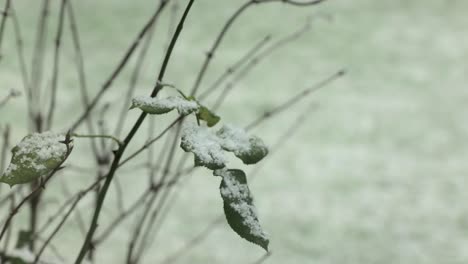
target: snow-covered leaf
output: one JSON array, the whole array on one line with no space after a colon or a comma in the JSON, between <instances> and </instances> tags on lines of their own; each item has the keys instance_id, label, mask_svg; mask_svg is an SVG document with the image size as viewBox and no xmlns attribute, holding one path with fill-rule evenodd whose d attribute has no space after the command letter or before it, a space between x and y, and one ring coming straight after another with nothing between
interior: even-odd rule
<instances>
[{"instance_id":1,"label":"snow-covered leaf","mask_svg":"<svg viewBox=\"0 0 468 264\"><path fill-rule=\"evenodd\" d=\"M235 127L231 125L225 125L216 133L221 140L222 147L226 150L232 152L240 159L246 164L254 164L258 162L264 158L268 153L268 149L265 145L261 139L255 136L249 136L246 131L240 128Z\"/></svg>"},{"instance_id":2,"label":"snow-covered leaf","mask_svg":"<svg viewBox=\"0 0 468 264\"><path fill-rule=\"evenodd\" d=\"M200 108L197 114L197 118L200 120L201 120L205 121L208 127L212 127L216 125L220 120L220 117L215 114L206 107L204 106L200 106Z\"/></svg>"},{"instance_id":3,"label":"snow-covered leaf","mask_svg":"<svg viewBox=\"0 0 468 264\"><path fill-rule=\"evenodd\" d=\"M181 143L181 147L184 151L193 153L195 157L195 166L204 166L212 170L224 168L227 161L222 148L220 142L219 138L206 127L202 127L192 123L188 123L184 128L182 132Z\"/></svg>"},{"instance_id":4,"label":"snow-covered leaf","mask_svg":"<svg viewBox=\"0 0 468 264\"><path fill-rule=\"evenodd\" d=\"M44 176L56 169L67 157L67 146L62 142L66 139L64 135L57 134L50 132L46 132L42 133L35 133L26 137L17 145L12 150L12 158L8 167L0 179L0 182L8 183L11 187L16 184L22 184L31 182L42 176Z\"/></svg>"},{"instance_id":5,"label":"snow-covered leaf","mask_svg":"<svg viewBox=\"0 0 468 264\"><path fill-rule=\"evenodd\" d=\"M232 169L222 169L214 171L214 175L222 177L220 188L220 192L224 203L224 210L227 221L230 226L238 235L247 240L258 245L268 251L269 238L262 228L259 222L255 207L253 204L253 199L247 183L246 175L242 170Z\"/></svg>"},{"instance_id":6,"label":"snow-covered leaf","mask_svg":"<svg viewBox=\"0 0 468 264\"><path fill-rule=\"evenodd\" d=\"M146 113L151 114L156 114L158 115L167 113L175 109L182 115L187 115L194 112L198 111L199 107L198 103L195 101L186 99L181 96L172 96L165 98L155 98L148 96L140 96L132 99L132 105L130 109L136 108L140 109Z\"/></svg>"}]
</instances>

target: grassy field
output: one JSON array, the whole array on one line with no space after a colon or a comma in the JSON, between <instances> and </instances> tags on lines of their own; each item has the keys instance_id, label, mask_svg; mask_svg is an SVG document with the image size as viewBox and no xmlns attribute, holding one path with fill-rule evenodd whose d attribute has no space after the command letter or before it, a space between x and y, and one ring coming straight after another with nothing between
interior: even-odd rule
<instances>
[{"instance_id":1,"label":"grassy field","mask_svg":"<svg viewBox=\"0 0 468 264\"><path fill-rule=\"evenodd\" d=\"M264 60L233 92L220 112L224 119L237 124L246 124L261 112L278 104L292 94L321 80L340 69L347 68L347 75L288 112L258 128L255 132L271 145L308 103L314 100L320 105L282 149L267 160L252 185L261 222L270 235L273 254L265 263L365 264L468 263L468 208L462 204L467 200L468 142L468 89L468 27L468 2L460 0L402 0L386 1L364 0L330 0L317 7L302 9L273 4L253 8L236 23L214 60L204 86L209 84L258 40L271 33L276 40L301 27L310 15L316 18L309 33ZM137 32L153 11L154 1L74 0L82 38L89 87L95 92L110 73ZM200 170L183 184L165 226L143 263L158 263L194 236L222 212L217 180ZM190 88L207 50L224 22L243 1L198 0L195 4L174 55L166 80L187 92ZM177 263L251 263L263 255L262 250L242 240L224 222L205 240L182 256ZM69 33L66 33L59 106L63 111L57 118L59 127L66 128L81 111L76 74L72 69L73 57ZM7 29L0 71L0 94L5 94L9 87L22 88L11 29ZM152 85L161 60L161 50L167 41L167 13L147 60L137 93L146 94ZM130 221L105 244L98 263L120 263L134 222ZM36 28L38 4L23 0L14 0L23 26L28 59ZM0 123L11 123L14 129L14 140L20 140L26 130L26 122L19 122L26 114L24 100L17 99L1 110ZM73 260L83 238L74 222L70 222L65 233L56 239L61 252ZM145 185L145 175L130 172L118 174L131 201ZM129 67L115 82L104 101L113 102L121 98L131 72ZM94 175L64 174L73 189L86 186ZM78 146L72 160L83 166L92 162L86 159L87 147ZM115 214L113 193L111 194L104 219ZM58 1L53 1L54 7L52 17L56 16ZM136 118L136 113L130 113L128 125ZM51 39L56 26L52 24L50 30ZM82 203L82 211L92 201ZM110 115L107 122L112 123L114 117ZM50 197L59 196L60 190Z\"/></svg>"}]
</instances>

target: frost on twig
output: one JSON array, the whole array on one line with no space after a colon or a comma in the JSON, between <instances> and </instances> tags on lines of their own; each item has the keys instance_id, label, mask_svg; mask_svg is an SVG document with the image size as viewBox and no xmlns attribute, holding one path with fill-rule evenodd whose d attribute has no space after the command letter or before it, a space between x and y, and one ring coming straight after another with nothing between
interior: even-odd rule
<instances>
[{"instance_id":1,"label":"frost on twig","mask_svg":"<svg viewBox=\"0 0 468 264\"><path fill-rule=\"evenodd\" d=\"M222 169L214 171L214 175L222 177L220 188L220 192L224 205L224 210L227 221L230 226L238 235L247 240L260 246L268 251L269 238L262 228L259 222L255 206L253 204L253 199L247 183L246 175L243 171L235 169Z\"/></svg>"},{"instance_id":2,"label":"frost on twig","mask_svg":"<svg viewBox=\"0 0 468 264\"><path fill-rule=\"evenodd\" d=\"M69 149L65 142L66 138L65 135L57 134L50 132L45 132L43 133L35 133L26 137L12 149L12 159L7 169L0 178L0 182L4 182L12 186L16 184L22 184L30 182L55 170L67 157Z\"/></svg>"}]
</instances>

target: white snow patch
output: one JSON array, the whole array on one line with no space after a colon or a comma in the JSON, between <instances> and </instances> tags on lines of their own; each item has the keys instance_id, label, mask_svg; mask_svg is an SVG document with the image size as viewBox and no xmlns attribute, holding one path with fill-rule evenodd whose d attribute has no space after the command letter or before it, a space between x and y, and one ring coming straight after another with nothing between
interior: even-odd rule
<instances>
[{"instance_id":1,"label":"white snow patch","mask_svg":"<svg viewBox=\"0 0 468 264\"><path fill-rule=\"evenodd\" d=\"M251 145L249 141L250 137L249 136L244 129L236 127L230 124L226 124L218 131L217 135L222 141L222 147L230 151L237 152L246 152L250 150Z\"/></svg>"},{"instance_id":2,"label":"white snow patch","mask_svg":"<svg viewBox=\"0 0 468 264\"><path fill-rule=\"evenodd\" d=\"M13 249L8 255L12 257L19 258L25 262L31 263L34 262L35 258L35 256L33 252L31 251L25 246L25 247L18 249Z\"/></svg>"},{"instance_id":3,"label":"white snow patch","mask_svg":"<svg viewBox=\"0 0 468 264\"><path fill-rule=\"evenodd\" d=\"M182 115L186 115L199 110L199 106L197 102L188 100L179 96L172 96L165 98L156 98L148 96L139 96L134 98L133 98L132 102L135 107L145 106L157 108L165 108L176 109Z\"/></svg>"},{"instance_id":4,"label":"white snow patch","mask_svg":"<svg viewBox=\"0 0 468 264\"><path fill-rule=\"evenodd\" d=\"M19 161L21 165L19 166L25 166L33 169L37 171L41 171L47 169L44 163L51 159L62 160L66 154L67 150L67 146L59 141L65 140L65 136L51 132L44 132L42 133L35 133L26 137L19 143L18 143L14 149L15 156L21 156ZM10 163L8 167L4 172L4 176L10 179L14 176L14 172L20 167L16 164Z\"/></svg>"},{"instance_id":5,"label":"white snow patch","mask_svg":"<svg viewBox=\"0 0 468 264\"><path fill-rule=\"evenodd\" d=\"M224 152L221 146L221 142L219 138L206 127L199 126L194 123L187 123L184 127L182 133L182 144L186 146L188 150L192 152L203 162L209 164L215 164L220 166L224 166L227 162Z\"/></svg>"},{"instance_id":6,"label":"white snow patch","mask_svg":"<svg viewBox=\"0 0 468 264\"><path fill-rule=\"evenodd\" d=\"M19 155L32 153L36 154L38 159L44 161L50 159L63 157L67 151L66 145L60 142L65 140L65 136L60 134L52 133L54 132L47 132L39 133L35 133L29 136L24 139L16 146L17 148L16 154Z\"/></svg>"}]
</instances>

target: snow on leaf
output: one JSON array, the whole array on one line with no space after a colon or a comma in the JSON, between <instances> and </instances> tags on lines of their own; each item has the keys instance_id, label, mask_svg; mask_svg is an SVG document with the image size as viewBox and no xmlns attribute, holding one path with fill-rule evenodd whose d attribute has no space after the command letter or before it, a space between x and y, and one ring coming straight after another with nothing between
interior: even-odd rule
<instances>
[{"instance_id":1,"label":"snow on leaf","mask_svg":"<svg viewBox=\"0 0 468 264\"><path fill-rule=\"evenodd\" d=\"M227 161L220 143L220 139L207 128L199 126L193 123L189 123L183 127L181 142L181 147L184 151L188 152L192 152L195 156L195 166L204 166L212 170L224 168Z\"/></svg>"},{"instance_id":2,"label":"snow on leaf","mask_svg":"<svg viewBox=\"0 0 468 264\"><path fill-rule=\"evenodd\" d=\"M60 142L65 140L65 136L49 132L42 133L35 133L22 139L22 141L12 149L12 159L7 169L0 178L0 182L4 182L12 186L16 184L24 184L35 180L49 173L55 169L66 159L67 153L67 148L65 144Z\"/></svg>"},{"instance_id":3,"label":"snow on leaf","mask_svg":"<svg viewBox=\"0 0 468 264\"><path fill-rule=\"evenodd\" d=\"M255 136L249 136L246 131L240 128L235 127L231 125L225 125L217 132L217 136L222 140L222 146L225 150L233 152L236 156L244 162L244 164L254 164L258 162L264 158L268 153L268 149L265 145L261 139Z\"/></svg>"},{"instance_id":4,"label":"snow on leaf","mask_svg":"<svg viewBox=\"0 0 468 264\"><path fill-rule=\"evenodd\" d=\"M253 243L258 245L268 251L269 239L267 235L262 229L258 219L255 206L253 204L253 199L247 183L246 175L242 170L232 169L222 169L214 171L214 175L223 177L220 186L220 193L224 203L224 210L227 221L231 228L241 237Z\"/></svg>"},{"instance_id":5,"label":"snow on leaf","mask_svg":"<svg viewBox=\"0 0 468 264\"><path fill-rule=\"evenodd\" d=\"M180 96L172 96L165 98L155 98L148 96L140 96L132 99L132 104L131 109L135 108L139 108L146 113L151 114L164 114L169 112L176 108L180 115L187 115L194 112L198 111L199 107L198 103L196 101L188 100Z\"/></svg>"}]
</instances>

